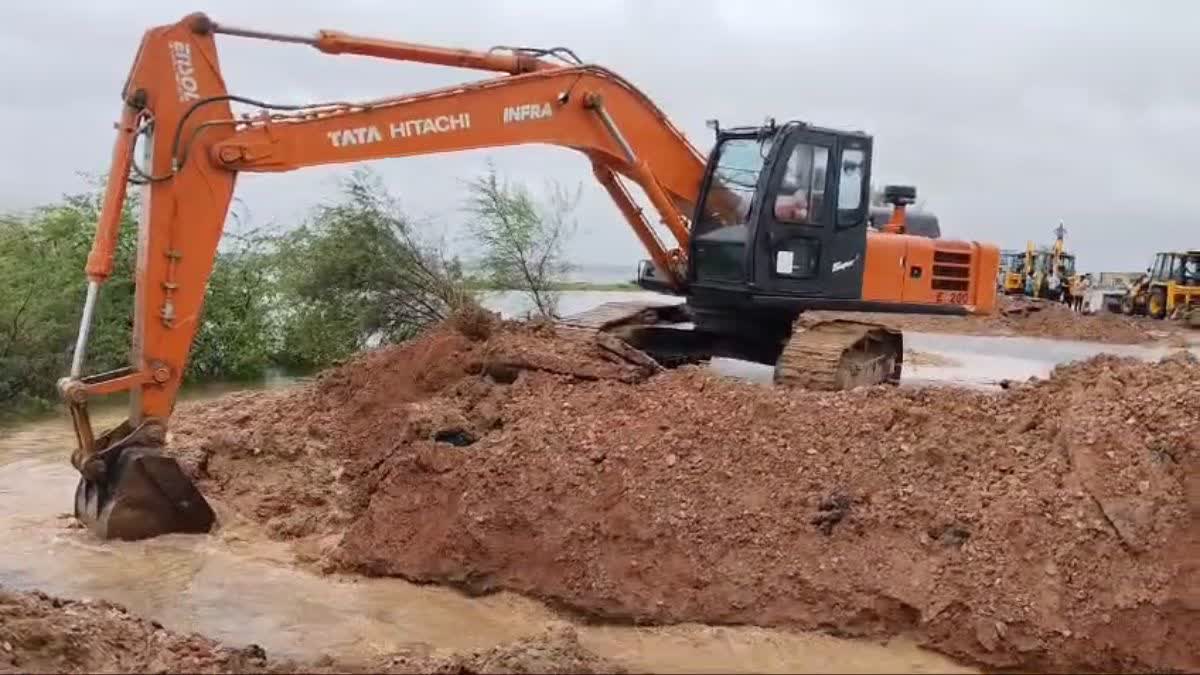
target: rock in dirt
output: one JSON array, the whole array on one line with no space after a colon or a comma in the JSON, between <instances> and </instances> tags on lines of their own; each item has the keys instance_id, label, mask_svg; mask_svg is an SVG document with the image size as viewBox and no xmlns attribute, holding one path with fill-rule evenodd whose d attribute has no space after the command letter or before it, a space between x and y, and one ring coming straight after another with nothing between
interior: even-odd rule
<instances>
[{"instance_id":1,"label":"rock in dirt","mask_svg":"<svg viewBox=\"0 0 1200 675\"><path fill-rule=\"evenodd\" d=\"M1197 519L1200 509L1200 365L1183 357L1153 364L1104 356L1057 368L1050 378L996 393L880 387L833 393L784 390L725 379L695 367L653 375L547 330L501 329L479 342L443 328L411 344L367 355L293 392L245 395L180 411L175 443L209 449L202 489L292 540L315 534L336 539L324 552L326 568L449 584L477 593L509 588L594 617L646 623L747 623L875 637L909 634L943 653L994 668L1115 671L1200 669L1200 612ZM521 366L515 378L493 378L482 365L498 353ZM461 446L436 440L440 420L471 434L474 442Z\"/></svg>"}]
</instances>

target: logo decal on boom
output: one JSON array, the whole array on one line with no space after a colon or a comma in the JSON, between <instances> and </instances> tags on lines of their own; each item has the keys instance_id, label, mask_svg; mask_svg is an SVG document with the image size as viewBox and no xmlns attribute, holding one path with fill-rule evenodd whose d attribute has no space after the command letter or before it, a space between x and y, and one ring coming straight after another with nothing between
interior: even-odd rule
<instances>
[{"instance_id":1,"label":"logo decal on boom","mask_svg":"<svg viewBox=\"0 0 1200 675\"><path fill-rule=\"evenodd\" d=\"M390 123L389 128L390 138L394 140L403 138L456 131L470 128L470 113L456 114L406 120ZM333 147L343 147L376 143L383 141L384 137L379 128L373 125L361 127L336 130L325 132Z\"/></svg>"},{"instance_id":2,"label":"logo decal on boom","mask_svg":"<svg viewBox=\"0 0 1200 675\"><path fill-rule=\"evenodd\" d=\"M461 113L456 115L441 115L433 117L406 120L401 122L391 124L391 138L396 138L423 135L433 133L441 133L470 128L470 113Z\"/></svg>"},{"instance_id":3,"label":"logo decal on boom","mask_svg":"<svg viewBox=\"0 0 1200 675\"><path fill-rule=\"evenodd\" d=\"M522 122L530 120L536 120L549 118L553 115L553 111L549 103L535 104L537 103L506 107L503 110L503 123Z\"/></svg>"},{"instance_id":4,"label":"logo decal on boom","mask_svg":"<svg viewBox=\"0 0 1200 675\"><path fill-rule=\"evenodd\" d=\"M200 99L198 83L195 77L195 69L189 44L185 42L173 41L168 44L170 50L179 101L186 102Z\"/></svg>"},{"instance_id":5,"label":"logo decal on boom","mask_svg":"<svg viewBox=\"0 0 1200 675\"><path fill-rule=\"evenodd\" d=\"M373 126L362 127L338 130L327 132L330 141L334 147L341 147L351 145L361 145L378 142L382 141L382 136L377 127Z\"/></svg>"}]
</instances>

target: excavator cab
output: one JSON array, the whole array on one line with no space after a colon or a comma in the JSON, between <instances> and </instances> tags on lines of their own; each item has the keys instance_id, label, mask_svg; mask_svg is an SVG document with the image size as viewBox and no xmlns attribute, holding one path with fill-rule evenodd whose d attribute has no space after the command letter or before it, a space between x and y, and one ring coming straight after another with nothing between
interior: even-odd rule
<instances>
[{"instance_id":1,"label":"excavator cab","mask_svg":"<svg viewBox=\"0 0 1200 675\"><path fill-rule=\"evenodd\" d=\"M863 132L834 130L800 122L770 123L765 126L717 129L693 218L685 292L691 304L700 308L721 306L751 312L760 320L771 314L786 324L804 310L895 311L948 314L988 311L994 306L999 253L995 247L942 239L938 230L922 235L907 226L907 207L916 201L915 187L887 186L884 193L893 210L890 221L874 228L870 204L873 138ZM649 265L643 265L638 278L643 288L671 292Z\"/></svg>"},{"instance_id":2,"label":"excavator cab","mask_svg":"<svg viewBox=\"0 0 1200 675\"><path fill-rule=\"evenodd\" d=\"M992 245L942 239L939 232L920 234L908 227L907 208L917 200L915 187L887 185L883 195L893 209L889 221L873 227L870 203L873 139L863 132L836 130L793 121L780 125L771 122L761 127L717 128L692 218L685 286L671 289L647 260L638 271L642 288L685 295L688 323L694 327L686 332L658 327L624 329L623 338L640 348L667 359L725 357L775 365L775 383L832 390L882 382L899 383L903 349L900 332L884 326L850 319L822 320L801 315L811 310L902 312L955 315L992 310L1000 251Z\"/></svg>"},{"instance_id":3,"label":"excavator cab","mask_svg":"<svg viewBox=\"0 0 1200 675\"><path fill-rule=\"evenodd\" d=\"M869 183L872 140L867 134L814 127L797 121L777 126L773 122L763 127L718 128L695 212L687 278L690 292L705 288L720 292L753 289L763 292L850 299L858 297L863 268L864 246L869 217ZM638 274L642 287L668 292L672 290L656 276L652 266L645 263Z\"/></svg>"},{"instance_id":4,"label":"excavator cab","mask_svg":"<svg viewBox=\"0 0 1200 675\"><path fill-rule=\"evenodd\" d=\"M859 297L868 214L871 138L861 133L843 132L792 123L782 126L720 131L712 154L694 221L690 278L693 289L708 288L716 291L752 288L758 292L849 299Z\"/></svg>"}]
</instances>

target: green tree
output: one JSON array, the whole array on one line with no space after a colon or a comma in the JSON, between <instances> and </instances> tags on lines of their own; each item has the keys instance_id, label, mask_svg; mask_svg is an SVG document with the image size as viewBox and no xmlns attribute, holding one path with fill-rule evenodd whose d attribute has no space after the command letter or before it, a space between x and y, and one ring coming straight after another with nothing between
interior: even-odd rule
<instances>
[{"instance_id":1,"label":"green tree","mask_svg":"<svg viewBox=\"0 0 1200 675\"><path fill-rule=\"evenodd\" d=\"M273 250L273 238L256 234L244 235L226 234L227 248L218 253L206 292L203 317L194 339L187 370L188 377L200 380L225 379L254 379L265 375L278 348L277 320L273 310L277 294Z\"/></svg>"},{"instance_id":2,"label":"green tree","mask_svg":"<svg viewBox=\"0 0 1200 675\"><path fill-rule=\"evenodd\" d=\"M65 197L59 202L0 219L0 415L44 409L57 400L56 381L68 373L86 288L84 270L101 205L102 185L92 191ZM192 350L187 377L191 379L223 379L259 376L270 364L273 334L269 328L270 276L268 242L256 239L253 243L241 243L219 255L208 287L203 323ZM129 365L135 284L134 278L138 201L132 192L123 210L112 275L101 288L92 325L85 363L87 372L101 372Z\"/></svg>"},{"instance_id":3,"label":"green tree","mask_svg":"<svg viewBox=\"0 0 1200 675\"><path fill-rule=\"evenodd\" d=\"M100 206L100 192L67 196L60 203L37 208L28 213L0 219L0 410L19 411L43 408L56 397L55 384L58 378L67 374L85 293L84 268ZM122 215L122 230L119 238L113 274L98 300L89 347L89 363L94 370L107 370L127 364L133 300L132 266L136 244L135 217L136 202L132 200Z\"/></svg>"},{"instance_id":4,"label":"green tree","mask_svg":"<svg viewBox=\"0 0 1200 675\"><path fill-rule=\"evenodd\" d=\"M444 256L441 242L429 239L418 224L406 217L377 175L368 169L355 169L343 182L340 201L318 207L306 224L280 238L276 253L283 313L281 363L296 367L320 367L373 344L398 342L449 316L455 309L474 301L463 282L460 265Z\"/></svg>"},{"instance_id":5,"label":"green tree","mask_svg":"<svg viewBox=\"0 0 1200 675\"><path fill-rule=\"evenodd\" d=\"M486 280L493 288L518 289L530 299L536 314L545 317L556 317L560 293L556 290L562 287L571 268L564 255L564 245L577 227L571 216L579 201L579 188L572 194L556 183L549 182L545 200L540 204L523 185L509 183L499 178L494 166L489 163L487 173L468 182L469 198L467 209L473 217L468 226L475 241L482 249L481 267Z\"/></svg>"}]
</instances>

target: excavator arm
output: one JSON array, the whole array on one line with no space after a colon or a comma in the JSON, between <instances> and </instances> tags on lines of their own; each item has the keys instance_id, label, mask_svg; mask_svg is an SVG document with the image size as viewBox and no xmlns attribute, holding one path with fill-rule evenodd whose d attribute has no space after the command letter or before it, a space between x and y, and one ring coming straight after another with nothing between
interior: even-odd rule
<instances>
[{"instance_id":1,"label":"excavator arm","mask_svg":"<svg viewBox=\"0 0 1200 675\"><path fill-rule=\"evenodd\" d=\"M173 531L207 531L214 520L210 508L173 461L158 454L202 314L204 296L239 172L281 172L309 166L524 144L548 144L574 149L588 156L592 169L670 284L682 290L689 239L689 220L704 176L705 160L647 97L627 81L604 68L580 64L567 49L504 48L475 52L356 37L327 30L312 38L225 27L195 13L177 23L147 30L127 81L104 202L87 268L88 291L70 375L58 384L71 412L78 443L71 461L83 476L76 494L76 515L104 538L142 538ZM219 64L215 36L222 33L241 37L304 44L332 54L350 54L499 72L507 75L432 91L372 101L298 105L271 104L228 93ZM111 270L126 187L131 181L144 189L138 241L135 307L130 367L85 378L83 366L95 298ZM89 396L129 390L129 420L96 438L86 411ZM676 245L665 247L624 183L636 183L660 215ZM248 105L257 112L235 117L231 103Z\"/></svg>"},{"instance_id":2,"label":"excavator arm","mask_svg":"<svg viewBox=\"0 0 1200 675\"><path fill-rule=\"evenodd\" d=\"M613 73L595 66L578 66L513 76L391 99L323 110L315 115L307 112L262 117L240 127L232 136L211 145L211 163L230 171L287 171L306 166L525 144L552 144L584 152L595 167L622 175L638 184L661 215L679 248L687 249L688 220L704 169L704 160L639 92ZM654 260L670 272L668 252L643 221L631 223Z\"/></svg>"}]
</instances>

